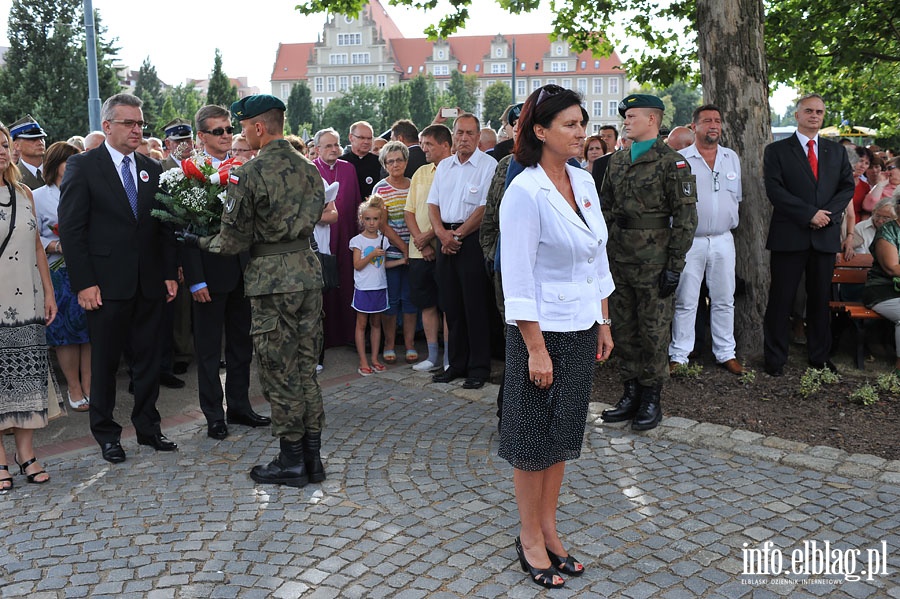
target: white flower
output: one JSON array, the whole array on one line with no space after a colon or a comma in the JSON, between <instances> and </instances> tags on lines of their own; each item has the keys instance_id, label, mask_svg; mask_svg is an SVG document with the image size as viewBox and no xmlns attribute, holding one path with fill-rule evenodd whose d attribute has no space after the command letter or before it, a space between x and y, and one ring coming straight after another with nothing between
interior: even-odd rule
<instances>
[{"instance_id":1,"label":"white flower","mask_svg":"<svg viewBox=\"0 0 900 599\"><path fill-rule=\"evenodd\" d=\"M179 198L180 203L189 210L197 213L201 212L205 207L206 201L206 194L204 189L197 187L191 187L182 193Z\"/></svg>"},{"instance_id":2,"label":"white flower","mask_svg":"<svg viewBox=\"0 0 900 599\"><path fill-rule=\"evenodd\" d=\"M161 187L168 189L171 189L175 187L186 178L180 167L176 167L165 171L161 173L159 182Z\"/></svg>"}]
</instances>

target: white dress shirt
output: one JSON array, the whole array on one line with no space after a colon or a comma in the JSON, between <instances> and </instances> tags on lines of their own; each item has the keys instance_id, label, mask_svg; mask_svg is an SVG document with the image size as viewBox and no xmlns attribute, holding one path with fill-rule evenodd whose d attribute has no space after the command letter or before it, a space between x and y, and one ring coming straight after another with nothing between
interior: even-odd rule
<instances>
[{"instance_id":1,"label":"white dress shirt","mask_svg":"<svg viewBox=\"0 0 900 599\"><path fill-rule=\"evenodd\" d=\"M712 169L700 153L695 143L680 151L687 161L696 180L698 222L695 237L723 234L737 227L739 222L739 204L742 198L741 169L739 158L733 150L721 146L717 148L715 163Z\"/></svg>"},{"instance_id":2,"label":"white dress shirt","mask_svg":"<svg viewBox=\"0 0 900 599\"><path fill-rule=\"evenodd\" d=\"M121 181L124 189L124 181L121 172L121 165L125 155L120 152L111 146L110 146L108 142L104 142L109 152L120 180ZM130 156L130 163L129 165L134 182L137 190L139 184L138 179L134 151L127 156Z\"/></svg>"},{"instance_id":3,"label":"white dress shirt","mask_svg":"<svg viewBox=\"0 0 900 599\"><path fill-rule=\"evenodd\" d=\"M437 167L433 183L426 203L436 205L440 208L441 220L446 223L461 223L466 221L476 208L485 205L487 192L497 164L494 158L477 149L465 163L460 163L456 154L440 162Z\"/></svg>"},{"instance_id":4,"label":"white dress shirt","mask_svg":"<svg viewBox=\"0 0 900 599\"><path fill-rule=\"evenodd\" d=\"M615 287L610 271L606 248L608 233L592 176L584 170L570 165L566 167L578 207L584 217L584 223L555 187L541 167L537 165L526 169L512 181L500 205L501 262L503 266L503 286L507 324L515 324L518 320L538 322L541 330L562 332L586 330L607 316L602 311L601 300L609 296Z\"/></svg>"}]
</instances>

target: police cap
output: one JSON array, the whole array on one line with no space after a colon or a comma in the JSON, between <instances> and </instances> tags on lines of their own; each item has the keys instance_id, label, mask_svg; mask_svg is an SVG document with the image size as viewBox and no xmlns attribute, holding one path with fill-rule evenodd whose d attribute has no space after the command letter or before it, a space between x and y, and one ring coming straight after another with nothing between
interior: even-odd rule
<instances>
[{"instance_id":1,"label":"police cap","mask_svg":"<svg viewBox=\"0 0 900 599\"><path fill-rule=\"evenodd\" d=\"M665 111L665 107L661 99L653 95L645 94L631 94L619 102L618 109L620 115L624 117L626 111L630 108L654 108Z\"/></svg>"},{"instance_id":2,"label":"police cap","mask_svg":"<svg viewBox=\"0 0 900 599\"><path fill-rule=\"evenodd\" d=\"M37 139L46 137L46 133L31 115L28 114L14 123L9 128L11 137L14 141L18 138L27 139Z\"/></svg>"},{"instance_id":3,"label":"police cap","mask_svg":"<svg viewBox=\"0 0 900 599\"><path fill-rule=\"evenodd\" d=\"M231 112L239 122L240 121L253 118L272 109L286 110L285 104L275 96L267 94L258 94L242 98L231 105Z\"/></svg>"},{"instance_id":4,"label":"police cap","mask_svg":"<svg viewBox=\"0 0 900 599\"><path fill-rule=\"evenodd\" d=\"M192 137L192 128L190 122L181 118L176 118L165 125L164 128L165 138L174 140L191 139Z\"/></svg>"},{"instance_id":5,"label":"police cap","mask_svg":"<svg viewBox=\"0 0 900 599\"><path fill-rule=\"evenodd\" d=\"M510 126L514 126L520 116L523 105L523 103L518 103L510 109L507 115L507 121Z\"/></svg>"}]
</instances>

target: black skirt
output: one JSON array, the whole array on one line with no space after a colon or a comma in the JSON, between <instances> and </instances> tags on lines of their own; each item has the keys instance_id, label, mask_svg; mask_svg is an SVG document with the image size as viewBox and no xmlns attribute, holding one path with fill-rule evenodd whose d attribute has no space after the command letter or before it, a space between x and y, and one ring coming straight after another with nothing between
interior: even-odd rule
<instances>
[{"instance_id":1,"label":"black skirt","mask_svg":"<svg viewBox=\"0 0 900 599\"><path fill-rule=\"evenodd\" d=\"M530 381L527 348L518 328L509 324L506 337L506 364L499 448L498 455L509 462L515 468L527 471L540 471L560 462L580 457L591 391L598 340L598 324L589 329L573 332L542 332L544 340L553 364L553 384L547 389L540 389Z\"/></svg>"}]
</instances>

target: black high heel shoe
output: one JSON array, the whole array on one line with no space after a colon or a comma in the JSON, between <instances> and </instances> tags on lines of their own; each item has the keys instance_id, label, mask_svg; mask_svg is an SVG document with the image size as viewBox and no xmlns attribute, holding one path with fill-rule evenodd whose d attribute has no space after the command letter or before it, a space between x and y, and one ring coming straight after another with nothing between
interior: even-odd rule
<instances>
[{"instance_id":1,"label":"black high heel shoe","mask_svg":"<svg viewBox=\"0 0 900 599\"><path fill-rule=\"evenodd\" d=\"M44 484L50 481L49 477L43 480L36 480L37 477L43 474L48 474L43 469L37 472L30 474L26 472L26 468L32 465L37 461L35 457L23 463L19 463L15 455L14 460L20 469L20 473L25 476L28 483L37 484Z\"/></svg>"},{"instance_id":2,"label":"black high heel shoe","mask_svg":"<svg viewBox=\"0 0 900 599\"><path fill-rule=\"evenodd\" d=\"M552 565L560 572L569 575L577 577L582 575L586 568L571 555L569 555L563 558L555 554L548 549L547 548L547 553Z\"/></svg>"},{"instance_id":3,"label":"black high heel shoe","mask_svg":"<svg viewBox=\"0 0 900 599\"><path fill-rule=\"evenodd\" d=\"M565 582L560 575L558 571L552 564L550 568L542 569L535 568L530 565L525 557L523 548L521 544L520 537L516 537L515 542L515 546L519 561L523 571L528 573L532 581L539 585L549 589L560 588L564 586ZM555 577L559 578L561 582L557 583L553 582Z\"/></svg>"},{"instance_id":4,"label":"black high heel shoe","mask_svg":"<svg viewBox=\"0 0 900 599\"><path fill-rule=\"evenodd\" d=\"M14 482L12 477L10 474L9 478L0 478L0 492L4 492L12 490L14 487ZM0 471L6 471L8 474L9 470L8 465L0 465ZM8 483L9 486L4 486Z\"/></svg>"}]
</instances>

